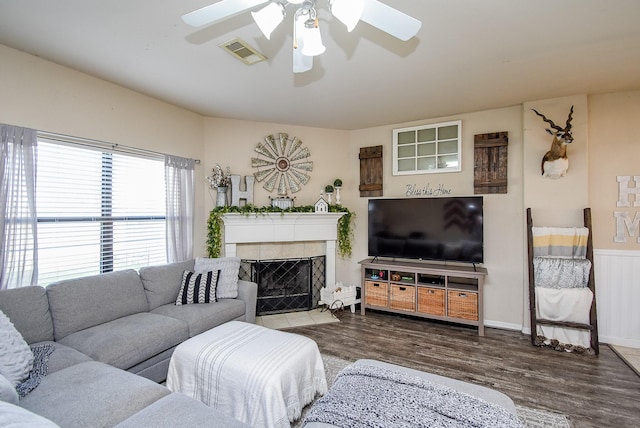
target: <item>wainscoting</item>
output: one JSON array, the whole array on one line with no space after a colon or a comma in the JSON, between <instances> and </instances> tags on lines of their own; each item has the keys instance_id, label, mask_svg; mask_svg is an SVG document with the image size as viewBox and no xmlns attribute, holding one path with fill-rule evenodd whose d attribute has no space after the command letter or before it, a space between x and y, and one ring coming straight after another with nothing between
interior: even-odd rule
<instances>
[{"instance_id":1,"label":"wainscoting","mask_svg":"<svg viewBox=\"0 0 640 428\"><path fill-rule=\"evenodd\" d=\"M597 304L599 338L600 342L636 348L640 348L640 251L594 250L594 262Z\"/></svg>"}]
</instances>

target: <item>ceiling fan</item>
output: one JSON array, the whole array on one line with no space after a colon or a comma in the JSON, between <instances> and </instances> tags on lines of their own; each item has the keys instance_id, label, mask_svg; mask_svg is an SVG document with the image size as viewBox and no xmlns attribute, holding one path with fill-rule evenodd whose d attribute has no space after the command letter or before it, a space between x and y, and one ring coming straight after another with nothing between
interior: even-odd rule
<instances>
[{"instance_id":1,"label":"ceiling fan","mask_svg":"<svg viewBox=\"0 0 640 428\"><path fill-rule=\"evenodd\" d=\"M284 19L287 7L291 5L295 8L293 23L293 73L301 73L310 70L313 65L313 57L323 53L325 49L320 34L315 0L222 0L181 16L184 22L195 27L213 24L251 10L254 20L267 39L270 39L271 34ZM405 42L415 36L422 25L420 21L377 0L327 0L331 14L344 24L350 33L359 21L363 21ZM267 5L258 10L253 10L265 4Z\"/></svg>"}]
</instances>

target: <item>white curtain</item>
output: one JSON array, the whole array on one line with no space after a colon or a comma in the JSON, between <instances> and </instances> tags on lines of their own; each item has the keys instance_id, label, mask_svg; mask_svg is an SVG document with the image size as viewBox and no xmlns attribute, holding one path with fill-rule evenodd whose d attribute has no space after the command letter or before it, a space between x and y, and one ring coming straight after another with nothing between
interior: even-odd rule
<instances>
[{"instance_id":1,"label":"white curtain","mask_svg":"<svg viewBox=\"0 0 640 428\"><path fill-rule=\"evenodd\" d=\"M0 208L2 212L0 216L0 289L13 288L37 284L37 221L35 200L37 144L37 134L35 130L0 124L1 147L0 160Z\"/></svg>"},{"instance_id":2,"label":"white curtain","mask_svg":"<svg viewBox=\"0 0 640 428\"><path fill-rule=\"evenodd\" d=\"M169 155L165 155L166 214L167 261L171 263L191 259L193 255L193 229L194 207L194 160Z\"/></svg>"}]
</instances>

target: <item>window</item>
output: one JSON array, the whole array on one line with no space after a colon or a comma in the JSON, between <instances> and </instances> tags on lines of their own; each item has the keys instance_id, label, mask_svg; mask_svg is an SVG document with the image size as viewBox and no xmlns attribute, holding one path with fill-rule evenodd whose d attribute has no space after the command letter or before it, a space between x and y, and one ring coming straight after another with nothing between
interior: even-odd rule
<instances>
[{"instance_id":1,"label":"window","mask_svg":"<svg viewBox=\"0 0 640 428\"><path fill-rule=\"evenodd\" d=\"M107 152L103 149L69 144L40 138L38 144L36 203L38 222L38 283L44 285L60 280L155 264L166 263L164 163L162 159Z\"/></svg>"},{"instance_id":2,"label":"window","mask_svg":"<svg viewBox=\"0 0 640 428\"><path fill-rule=\"evenodd\" d=\"M442 172L457 172L461 170L461 120L443 123L398 129L393 129L393 175L401 175L435 173Z\"/></svg>"}]
</instances>

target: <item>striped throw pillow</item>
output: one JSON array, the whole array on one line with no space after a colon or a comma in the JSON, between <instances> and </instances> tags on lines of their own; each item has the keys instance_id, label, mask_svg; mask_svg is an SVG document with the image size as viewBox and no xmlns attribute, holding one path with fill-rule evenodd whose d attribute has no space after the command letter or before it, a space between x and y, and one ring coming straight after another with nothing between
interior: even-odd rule
<instances>
[{"instance_id":1,"label":"striped throw pillow","mask_svg":"<svg viewBox=\"0 0 640 428\"><path fill-rule=\"evenodd\" d=\"M216 288L220 271L211 271L200 273L196 273L184 270L181 289L175 303L177 305L200 303L212 303L217 301L216 296Z\"/></svg>"}]
</instances>

